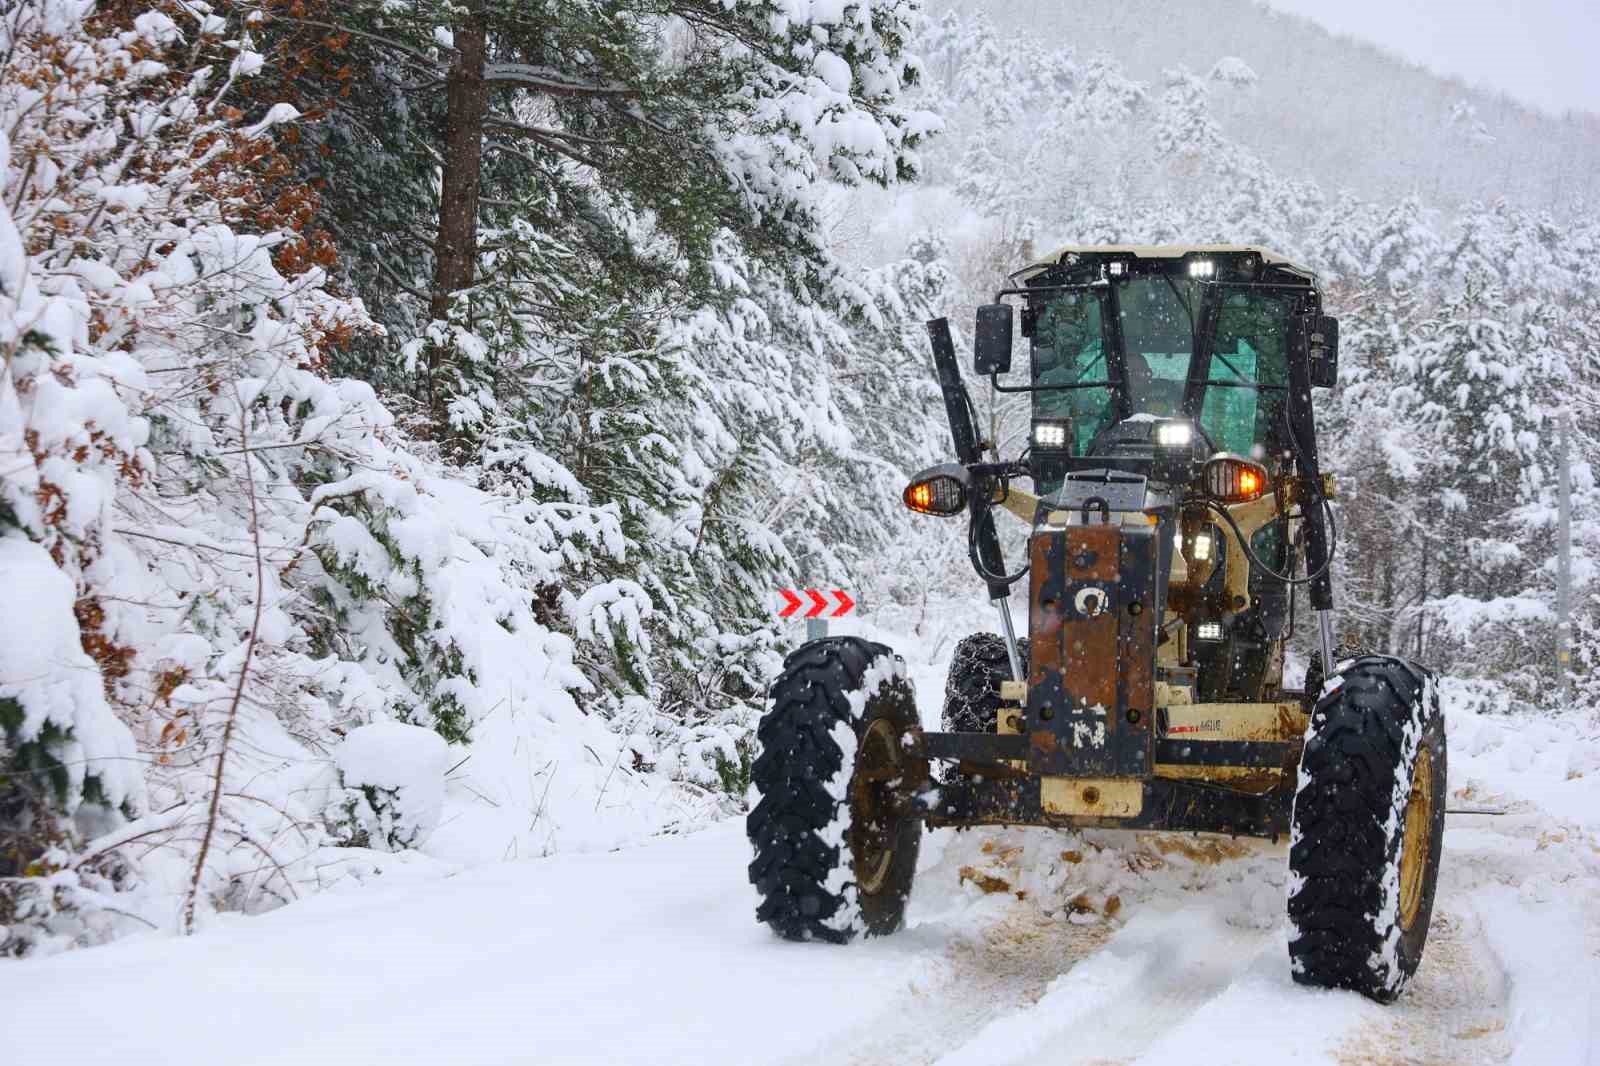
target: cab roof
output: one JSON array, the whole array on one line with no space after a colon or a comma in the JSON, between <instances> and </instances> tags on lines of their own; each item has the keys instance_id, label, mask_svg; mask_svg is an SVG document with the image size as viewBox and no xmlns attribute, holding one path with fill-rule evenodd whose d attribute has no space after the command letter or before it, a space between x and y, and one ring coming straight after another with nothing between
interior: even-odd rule
<instances>
[{"instance_id":1,"label":"cab roof","mask_svg":"<svg viewBox=\"0 0 1600 1066\"><path fill-rule=\"evenodd\" d=\"M1048 257L1025 266L1011 275L1013 281L1023 282L1058 264L1069 254L1090 255L1122 254L1141 259L1179 259L1192 254L1219 254L1252 253L1260 256L1263 263L1285 268L1310 278L1316 278L1314 272L1271 250L1258 246L1222 244L1198 244L1194 245L1069 245L1059 248Z\"/></svg>"}]
</instances>

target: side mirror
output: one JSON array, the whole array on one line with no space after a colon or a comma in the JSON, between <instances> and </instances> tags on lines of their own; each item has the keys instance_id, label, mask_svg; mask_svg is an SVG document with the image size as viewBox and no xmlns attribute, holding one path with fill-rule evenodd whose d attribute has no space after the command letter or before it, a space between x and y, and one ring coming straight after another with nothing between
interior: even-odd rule
<instances>
[{"instance_id":1,"label":"side mirror","mask_svg":"<svg viewBox=\"0 0 1600 1066\"><path fill-rule=\"evenodd\" d=\"M1313 387L1331 388L1337 384L1339 328L1337 319L1331 316L1319 315L1310 321L1307 348L1310 382Z\"/></svg>"},{"instance_id":2,"label":"side mirror","mask_svg":"<svg viewBox=\"0 0 1600 1066\"><path fill-rule=\"evenodd\" d=\"M1003 303L978 306L976 320L974 362L975 372L981 376L1006 373L1010 370L1013 339L1013 319L1011 306Z\"/></svg>"}]
</instances>

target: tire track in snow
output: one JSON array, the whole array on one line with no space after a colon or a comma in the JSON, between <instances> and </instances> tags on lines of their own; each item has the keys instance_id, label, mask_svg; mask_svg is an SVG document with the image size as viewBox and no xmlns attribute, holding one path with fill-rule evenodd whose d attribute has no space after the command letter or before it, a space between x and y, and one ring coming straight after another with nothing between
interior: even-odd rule
<instances>
[{"instance_id":1,"label":"tire track in snow","mask_svg":"<svg viewBox=\"0 0 1600 1066\"><path fill-rule=\"evenodd\" d=\"M1060 1036L1045 1050L1015 1060L1018 1066L1056 1066L1065 1061L1113 1064L1136 1061L1145 1050L1180 1027L1205 1004L1225 992L1264 950L1277 950L1276 931L1220 927L1178 944L1162 944L1160 940L1131 948L1140 952L1145 962L1140 975L1117 993L1112 1001L1088 1016L1079 1015L1060 1028Z\"/></svg>"},{"instance_id":2,"label":"tire track in snow","mask_svg":"<svg viewBox=\"0 0 1600 1066\"><path fill-rule=\"evenodd\" d=\"M1213 838L1099 834L1088 837L1048 830L996 830L951 837L939 860L920 873L912 910L927 917L895 938L926 943L929 958L920 978L873 1018L835 1034L787 1062L983 1064L1057 1062L1068 1048L1073 1062L1116 1061L1151 1044L1225 989L1262 951L1282 949L1275 922L1261 922L1259 894L1264 888L1274 915L1281 901L1281 884L1259 884L1264 857L1255 845ZM1129 926L1102 917L1120 911L1122 899L1154 902L1148 913L1131 915ZM1086 963L1090 973L1081 981L1075 969Z\"/></svg>"},{"instance_id":3,"label":"tire track in snow","mask_svg":"<svg viewBox=\"0 0 1600 1066\"><path fill-rule=\"evenodd\" d=\"M1218 840L1022 830L975 832L952 838L937 861L918 876L922 921L896 938L923 961L911 985L869 1021L834 1034L789 1062L1016 1066L1130 1066L1187 1061L1197 1047L1215 1047L1224 1033L1250 1038L1233 1047L1239 1062L1276 1063L1297 1052L1312 1060L1354 1066L1482 1066L1528 1059L1528 1021L1514 1021L1515 987L1535 975L1500 958L1486 927L1508 905L1522 924L1542 920L1541 890L1570 893L1587 840L1531 805L1517 804L1509 818L1464 818L1449 830L1428 947L1417 975L1397 1003L1381 1007L1352 994L1304 989L1289 983L1282 920L1282 854L1272 848ZM1100 908L1116 893L1125 902L1114 920L1075 925L1069 910L1081 898ZM989 896L976 891L991 876L1001 886Z\"/></svg>"},{"instance_id":4,"label":"tire track in snow","mask_svg":"<svg viewBox=\"0 0 1600 1066\"><path fill-rule=\"evenodd\" d=\"M1513 1051L1507 1033L1508 975L1485 941L1482 920L1469 904L1434 914L1423 959L1405 993L1384 1011L1383 1021L1376 1027L1346 1041L1337 1054L1341 1066L1460 1066L1506 1062Z\"/></svg>"},{"instance_id":5,"label":"tire track in snow","mask_svg":"<svg viewBox=\"0 0 1600 1066\"><path fill-rule=\"evenodd\" d=\"M1101 951L1113 931L1106 925L1076 925L1062 916L1049 916L1028 905L999 902L1004 910L997 921L973 932L964 932L949 940L931 964L926 980L916 982L879 1014L790 1059L786 1063L908 1064L926 1066L963 1044L992 1021L1035 1004L1054 980L1080 960ZM941 922L899 936L934 935Z\"/></svg>"}]
</instances>

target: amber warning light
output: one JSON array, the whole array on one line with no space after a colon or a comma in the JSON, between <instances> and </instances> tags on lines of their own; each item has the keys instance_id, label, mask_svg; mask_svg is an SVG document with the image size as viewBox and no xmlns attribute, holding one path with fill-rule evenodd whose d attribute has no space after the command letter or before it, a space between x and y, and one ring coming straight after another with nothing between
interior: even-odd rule
<instances>
[{"instance_id":1,"label":"amber warning light","mask_svg":"<svg viewBox=\"0 0 1600 1066\"><path fill-rule=\"evenodd\" d=\"M1241 457L1227 454L1215 456L1206 463L1204 478L1207 494L1226 503L1243 503L1260 497L1266 489L1267 479L1265 468L1259 464Z\"/></svg>"},{"instance_id":2,"label":"amber warning light","mask_svg":"<svg viewBox=\"0 0 1600 1066\"><path fill-rule=\"evenodd\" d=\"M967 490L963 479L951 473L928 471L918 476L906 488L903 495L904 502L908 509L919 513L945 517L957 515L965 510L967 502Z\"/></svg>"}]
</instances>

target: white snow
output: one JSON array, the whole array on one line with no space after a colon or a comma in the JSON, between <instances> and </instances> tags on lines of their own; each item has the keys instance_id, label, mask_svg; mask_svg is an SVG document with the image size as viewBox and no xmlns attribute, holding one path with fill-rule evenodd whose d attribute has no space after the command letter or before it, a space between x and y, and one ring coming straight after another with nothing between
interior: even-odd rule
<instances>
[{"instance_id":1,"label":"white snow","mask_svg":"<svg viewBox=\"0 0 1600 1066\"><path fill-rule=\"evenodd\" d=\"M1227 56L1217 61L1209 75L1212 80L1238 86L1250 86L1259 81L1259 76L1244 60L1236 56Z\"/></svg>"},{"instance_id":2,"label":"white snow","mask_svg":"<svg viewBox=\"0 0 1600 1066\"><path fill-rule=\"evenodd\" d=\"M1455 711L1451 716L1451 807L1509 813L1450 815L1432 932L1420 971L1396 1004L1382 1008L1353 994L1303 989L1289 979L1284 913L1285 846L1219 837L1010 829L929 833L904 932L844 946L784 943L754 923L755 895L744 878L749 849L739 820L617 851L494 863L431 882L402 877L357 891L323 893L257 918L223 915L198 939L141 933L107 947L0 966L0 1003L30 1023L7 1033L8 1051L22 1061L279 1064L332 1061L455 1063L1093 1063L1517 1063L1580 1066L1597 1061L1593 992L1600 967L1600 774L1568 775L1600 748L1592 719L1515 719ZM833 628L891 641L904 653L923 716L936 718L944 664L927 643L859 621ZM960 619L967 629L986 620L976 607Z\"/></svg>"},{"instance_id":3,"label":"white snow","mask_svg":"<svg viewBox=\"0 0 1600 1066\"><path fill-rule=\"evenodd\" d=\"M453 761L447 744L435 731L395 722L378 721L353 729L333 754L344 786L349 789L391 790L394 794L393 809L389 814L389 830L414 846L422 846L438 825L444 801L445 776Z\"/></svg>"},{"instance_id":4,"label":"white snow","mask_svg":"<svg viewBox=\"0 0 1600 1066\"><path fill-rule=\"evenodd\" d=\"M75 809L82 798L86 774L93 773L100 781L107 801L114 807L126 803L136 810L145 806L145 784L133 736L107 705L98 669L80 645L78 626L73 615L74 590L70 578L53 564L46 550L17 533L0 535L0 588L13 605L26 605L26 638L0 639L0 700L15 700L22 708L22 721L12 741L18 745L36 741L48 724L65 733L66 739L51 746L51 755L65 767L68 777L67 809ZM0 749L5 748L6 734L0 730Z\"/></svg>"},{"instance_id":5,"label":"white snow","mask_svg":"<svg viewBox=\"0 0 1600 1066\"><path fill-rule=\"evenodd\" d=\"M501 495L431 459L368 385L312 371L323 327L372 328L358 302L325 291L323 270L283 278L273 261L283 235L234 232L189 173L217 128L256 136L299 115L283 102L224 123L223 90L268 63L242 31L203 50L222 58L171 93L101 93L97 76L136 85L180 69L117 50L218 37L229 24L198 0L139 15L120 38L85 44L86 0L32 0L85 80L13 77L0 84L0 343L7 360L0 382L0 586L16 606L0 644L0 697L23 709L12 745L55 725L73 802L91 777L135 819L110 826L79 810L75 854L51 847L33 884L59 903L26 961L0 963L0 1047L18 1062L1237 1062L1596 1063L1595 961L1600 951L1600 729L1592 711L1516 716L1491 658L1474 679L1449 678L1452 814L1430 948L1416 979L1393 1008L1295 986L1287 975L1284 848L1212 838L998 829L928 835L904 933L843 948L781 943L754 924L745 834L718 791L723 766L738 766L746 705L699 722L607 678L608 646L651 649L649 623L676 624L669 587L694 572L638 574L639 534L699 549L708 526L738 524L739 551L793 570L864 571L909 604L965 559L948 526L863 559L806 530L848 512L899 476L863 438L902 433L905 456L947 439L936 418L905 432L928 393L860 388L858 370L888 383L924 370L854 336L727 237L707 266L729 301L676 319L660 345L705 356L679 364L706 403L655 434L681 511L626 515L551 456L510 444L483 464L522 477ZM899 9L847 0L779 0L760 15L789 30L793 62L757 61L751 112L714 149L740 187L738 209L810 240L809 210L840 219L828 242L896 245L939 215L960 248L827 282L877 331L913 328L931 299L961 305L972 279L942 289L944 271L1023 243L1224 234L1305 255L1344 283L1347 353L1382 350L1390 378L1347 356L1338 407L1397 484L1459 521L1464 562L1530 575L1489 595L1421 582L1431 639L1531 658L1553 621L1540 545L1554 522L1548 400L1577 375L1595 232L1496 203L1436 221L1419 194L1396 203L1334 200L1230 139L1244 107L1299 95L1246 91L1259 77L1239 56L1145 84L1068 34L1002 35L977 25L941 57L885 59L870 28ZM933 726L952 639L993 619L936 605L923 617L834 623L893 644ZM947 110L960 134L930 145L925 185L872 212L838 185L893 180L942 121L921 104ZM777 471L773 506L716 514L707 489L741 462ZM1448 482L1463 450L1509 489L1503 530L1476 531L1482 485ZM1595 476L1580 459L1578 581L1593 585ZM777 658L770 630L710 628L700 651ZM399 351L446 344L472 364L490 358L487 340L438 322ZM1582 190L1585 171L1539 164L1494 180ZM706 539L733 601L767 579ZM134 654L132 675L118 682L84 652L84 636ZM1464 304L1454 292L1491 258L1507 292ZM198 882L201 936L173 936L174 901ZM148 137L174 168L128 169L130 137ZM89 860L117 850L138 867L115 891ZM595 380L654 382L635 359L615 357ZM1480 148L1495 139L1464 103L1450 117ZM484 418L488 400L463 395L451 409L458 422ZM197 864L195 840L214 822L224 838ZM470 736L448 744L433 727L452 713ZM901 671L884 659L866 683L874 691ZM510 232L533 248L544 235L523 219ZM81 626L73 610L106 610L104 627ZM649 246L651 221L631 219L628 237ZM124 942L47 958L118 933ZM914 72L930 92L899 93Z\"/></svg>"},{"instance_id":6,"label":"white snow","mask_svg":"<svg viewBox=\"0 0 1600 1066\"><path fill-rule=\"evenodd\" d=\"M849 836L851 828L850 807L848 802L849 768L853 766L858 754L858 743L854 727L850 722L840 720L829 731L830 738L840 751L841 761L839 773L823 784L834 806L832 819L817 835L824 847L839 849L841 860L850 855ZM829 894L840 900L838 908L826 923L828 927L840 931L860 928L860 911L852 861L840 861L830 872L823 886ZM852 706L852 712L859 716L860 711Z\"/></svg>"}]
</instances>

